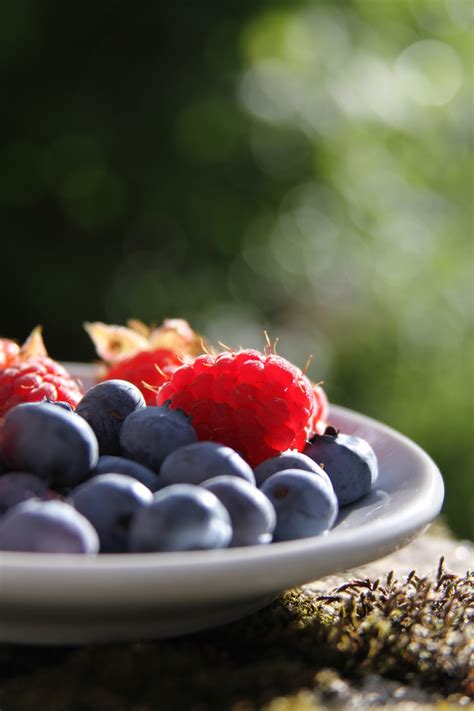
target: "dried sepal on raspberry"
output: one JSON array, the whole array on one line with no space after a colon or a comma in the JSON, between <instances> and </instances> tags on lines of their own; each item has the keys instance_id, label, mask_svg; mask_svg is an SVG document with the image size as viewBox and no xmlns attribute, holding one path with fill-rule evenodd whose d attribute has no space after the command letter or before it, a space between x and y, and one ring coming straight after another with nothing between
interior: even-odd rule
<instances>
[{"instance_id":1,"label":"dried sepal on raspberry","mask_svg":"<svg viewBox=\"0 0 474 711\"><path fill-rule=\"evenodd\" d=\"M38 357L48 357L48 353L42 335L42 326L38 325L33 329L20 349L20 356L24 359L28 359Z\"/></svg>"},{"instance_id":2,"label":"dried sepal on raspberry","mask_svg":"<svg viewBox=\"0 0 474 711\"><path fill-rule=\"evenodd\" d=\"M8 367L17 357L28 358L38 356L47 356L47 353L42 336L42 326L36 326L21 347L15 341L8 339L0 339L0 368Z\"/></svg>"},{"instance_id":3,"label":"dried sepal on raspberry","mask_svg":"<svg viewBox=\"0 0 474 711\"><path fill-rule=\"evenodd\" d=\"M111 325L100 322L86 322L83 326L93 342L98 355L106 364L112 364L129 357L140 351L150 350L148 335L145 335L134 328L116 325Z\"/></svg>"},{"instance_id":4,"label":"dried sepal on raspberry","mask_svg":"<svg viewBox=\"0 0 474 711\"><path fill-rule=\"evenodd\" d=\"M158 392L157 403L161 405L167 402L170 408L183 410L190 417L200 439L219 442L234 448L253 466L288 449L302 451L312 430L316 406L310 381L299 368L267 349L264 353L255 350L225 351L217 354L209 353L197 357L193 363L184 365L175 371Z\"/></svg>"},{"instance_id":5,"label":"dried sepal on raspberry","mask_svg":"<svg viewBox=\"0 0 474 711\"><path fill-rule=\"evenodd\" d=\"M152 328L137 320L129 320L126 327L106 324L99 322L83 324L93 341L98 354L106 364L101 373L101 379L122 379L131 382L140 389L148 405L156 405L156 392L178 367L194 359L195 355L203 352L203 339L193 331L187 322L181 319L167 319L160 327Z\"/></svg>"},{"instance_id":6,"label":"dried sepal on raspberry","mask_svg":"<svg viewBox=\"0 0 474 711\"><path fill-rule=\"evenodd\" d=\"M203 338L195 332L185 320L179 319L165 319L161 326L152 328L137 319L130 319L125 326L106 324L102 322L84 322L84 327L94 344L98 355L105 363L112 365L132 356L141 351L150 351L158 349L168 350L178 355L187 356L193 356L203 352Z\"/></svg>"},{"instance_id":7,"label":"dried sepal on raspberry","mask_svg":"<svg viewBox=\"0 0 474 711\"><path fill-rule=\"evenodd\" d=\"M194 331L191 327L188 322L182 319L165 319L160 327L152 329L149 336L149 340L152 348L156 348L167 349L179 354L190 356L196 356L202 353L206 346L203 337Z\"/></svg>"},{"instance_id":8,"label":"dried sepal on raspberry","mask_svg":"<svg viewBox=\"0 0 474 711\"><path fill-rule=\"evenodd\" d=\"M83 393L80 383L70 376L66 369L56 361L49 357L43 340L41 327L37 326L5 368L0 369L0 416L4 416L12 407L25 402L37 402L46 399L52 402L60 401L67 402L74 410L82 397Z\"/></svg>"}]
</instances>

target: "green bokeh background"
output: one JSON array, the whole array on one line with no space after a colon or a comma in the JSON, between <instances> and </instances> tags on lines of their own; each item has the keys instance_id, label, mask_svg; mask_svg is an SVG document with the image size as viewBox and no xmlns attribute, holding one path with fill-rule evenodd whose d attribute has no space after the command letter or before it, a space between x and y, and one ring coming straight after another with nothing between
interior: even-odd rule
<instances>
[{"instance_id":1,"label":"green bokeh background","mask_svg":"<svg viewBox=\"0 0 474 711\"><path fill-rule=\"evenodd\" d=\"M385 421L418 441L438 463L446 480L445 517L456 535L474 538L472 283L473 265L472 83L474 4L469 0L314 0L283 2L132 3L128 2L65 4L55 0L18 0L3 6L0 39L1 113L0 190L2 290L0 334L22 340L36 323L42 323L51 355L66 360L91 360L95 354L80 324L86 319L123 323L130 316L160 323L163 317L182 316L211 339L237 345L261 347L263 329L280 338L279 352L302 366L311 352L315 357L309 375L324 382L330 399Z\"/></svg>"}]
</instances>

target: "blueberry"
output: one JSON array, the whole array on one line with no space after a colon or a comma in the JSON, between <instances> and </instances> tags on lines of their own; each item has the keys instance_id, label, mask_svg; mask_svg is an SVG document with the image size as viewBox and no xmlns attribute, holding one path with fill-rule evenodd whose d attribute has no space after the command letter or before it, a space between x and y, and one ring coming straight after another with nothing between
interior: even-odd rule
<instances>
[{"instance_id":1,"label":"blueberry","mask_svg":"<svg viewBox=\"0 0 474 711\"><path fill-rule=\"evenodd\" d=\"M261 487L265 480L275 473L288 469L297 469L312 472L323 478L327 484L331 485L329 477L319 465L308 456L295 450L288 450L275 457L266 460L257 466L254 471L257 486Z\"/></svg>"},{"instance_id":2,"label":"blueberry","mask_svg":"<svg viewBox=\"0 0 474 711\"><path fill-rule=\"evenodd\" d=\"M334 524L338 511L337 499L333 490L329 488L322 478L311 473L295 469L291 469L275 473L265 481L261 489L274 505L277 517L277 522L273 537L275 541L283 541L319 535L329 530Z\"/></svg>"},{"instance_id":3,"label":"blueberry","mask_svg":"<svg viewBox=\"0 0 474 711\"><path fill-rule=\"evenodd\" d=\"M0 429L0 452L10 470L30 472L58 487L74 486L97 464L98 448L97 440L90 426L82 419L60 407L46 403L27 403L16 406L8 412Z\"/></svg>"},{"instance_id":4,"label":"blueberry","mask_svg":"<svg viewBox=\"0 0 474 711\"><path fill-rule=\"evenodd\" d=\"M41 501L31 500L14 506L0 521L0 550L51 553L97 553L99 549L99 540L96 532L89 521L68 504L60 501Z\"/></svg>"},{"instance_id":5,"label":"blueberry","mask_svg":"<svg viewBox=\"0 0 474 711\"><path fill-rule=\"evenodd\" d=\"M137 480L154 492L160 488L160 480L157 474L151 470L135 461L122 457L107 455L99 456L97 464L94 470L90 473L90 477L108 473L114 473L127 475Z\"/></svg>"},{"instance_id":6,"label":"blueberry","mask_svg":"<svg viewBox=\"0 0 474 711\"><path fill-rule=\"evenodd\" d=\"M138 512L132 521L129 542L129 550L133 552L176 551L223 548L229 545L232 535L232 527L228 512L216 496L203 488L188 484L174 484L156 493L152 503Z\"/></svg>"},{"instance_id":7,"label":"blueberry","mask_svg":"<svg viewBox=\"0 0 474 711\"><path fill-rule=\"evenodd\" d=\"M229 513L231 519L233 534L230 545L233 547L271 543L272 535L276 522L276 515L274 507L268 498L261 491L244 479L233 476L223 475L204 481L202 486L217 496Z\"/></svg>"},{"instance_id":8,"label":"blueberry","mask_svg":"<svg viewBox=\"0 0 474 711\"><path fill-rule=\"evenodd\" d=\"M171 410L164 406L150 406L135 411L125 419L120 434L120 442L124 456L136 461L153 470L158 472L164 459L174 450L197 441L197 435L189 419L181 411Z\"/></svg>"},{"instance_id":9,"label":"blueberry","mask_svg":"<svg viewBox=\"0 0 474 711\"><path fill-rule=\"evenodd\" d=\"M151 503L153 496L150 490L133 478L122 474L115 474L111 473L96 476L73 490L69 500L78 512L87 518L94 527L99 536L101 553L111 553L126 552L128 545L128 530L133 516L143 507Z\"/></svg>"},{"instance_id":10,"label":"blueberry","mask_svg":"<svg viewBox=\"0 0 474 711\"><path fill-rule=\"evenodd\" d=\"M376 455L370 445L363 439L359 437L337 433L333 428L327 428L325 435L316 435L312 442L304 452L317 463L322 463L333 485L340 507L356 501L368 493L378 477L378 467Z\"/></svg>"},{"instance_id":11,"label":"blueberry","mask_svg":"<svg viewBox=\"0 0 474 711\"><path fill-rule=\"evenodd\" d=\"M126 417L133 412L145 407L145 401L143 395L137 387L128 381L116 379L102 382L91 388L84 396L76 408L76 413L85 419L95 432L99 445L99 455L119 455L121 451L119 440L120 429Z\"/></svg>"},{"instance_id":12,"label":"blueberry","mask_svg":"<svg viewBox=\"0 0 474 711\"><path fill-rule=\"evenodd\" d=\"M162 486L179 483L199 484L206 480L216 476L229 475L242 478L255 486L255 478L251 468L236 451L224 445L208 441L200 441L177 449L164 460L160 470L160 481Z\"/></svg>"},{"instance_id":13,"label":"blueberry","mask_svg":"<svg viewBox=\"0 0 474 711\"><path fill-rule=\"evenodd\" d=\"M32 498L43 498L48 496L48 489L45 481L29 473L18 472L0 475L0 516L6 513L6 511L17 504Z\"/></svg>"}]
</instances>

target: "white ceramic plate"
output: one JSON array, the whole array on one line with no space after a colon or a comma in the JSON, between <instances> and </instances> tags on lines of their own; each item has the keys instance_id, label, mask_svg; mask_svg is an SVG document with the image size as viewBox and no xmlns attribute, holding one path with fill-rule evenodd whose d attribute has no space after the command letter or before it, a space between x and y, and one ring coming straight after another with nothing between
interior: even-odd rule
<instances>
[{"instance_id":1,"label":"white ceramic plate","mask_svg":"<svg viewBox=\"0 0 474 711\"><path fill-rule=\"evenodd\" d=\"M231 621L265 606L282 591L377 559L403 546L424 530L441 509L444 492L443 481L436 466L426 453L406 437L373 420L349 410L333 405L330 415L331 424L345 432L361 436L369 441L378 456L380 473L376 488L363 500L342 509L336 525L327 535L269 545L211 551L172 553L86 556L15 553L0 553L0 641L31 643L80 643L178 635ZM92 372L90 368L75 366L71 369L89 385Z\"/></svg>"}]
</instances>

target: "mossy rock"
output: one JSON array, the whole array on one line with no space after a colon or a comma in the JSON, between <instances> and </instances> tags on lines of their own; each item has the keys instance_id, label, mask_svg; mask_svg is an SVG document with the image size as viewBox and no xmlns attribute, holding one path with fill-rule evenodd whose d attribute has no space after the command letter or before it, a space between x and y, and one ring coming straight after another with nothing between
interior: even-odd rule
<instances>
[{"instance_id":1,"label":"mossy rock","mask_svg":"<svg viewBox=\"0 0 474 711\"><path fill-rule=\"evenodd\" d=\"M241 621L220 628L172 640L67 648L0 647L0 708L5 711L46 709L50 711L189 711L257 711L310 711L327 708L340 708L370 686L372 707L378 700L383 707L404 697L435 703L440 711L465 702L474 692L472 659L474 603L474 578L471 572L459 577L446 571L441 560L436 577L419 577L415 572L398 581L391 572L385 579L354 579L321 597L304 588L287 592L268 608Z\"/></svg>"}]
</instances>

